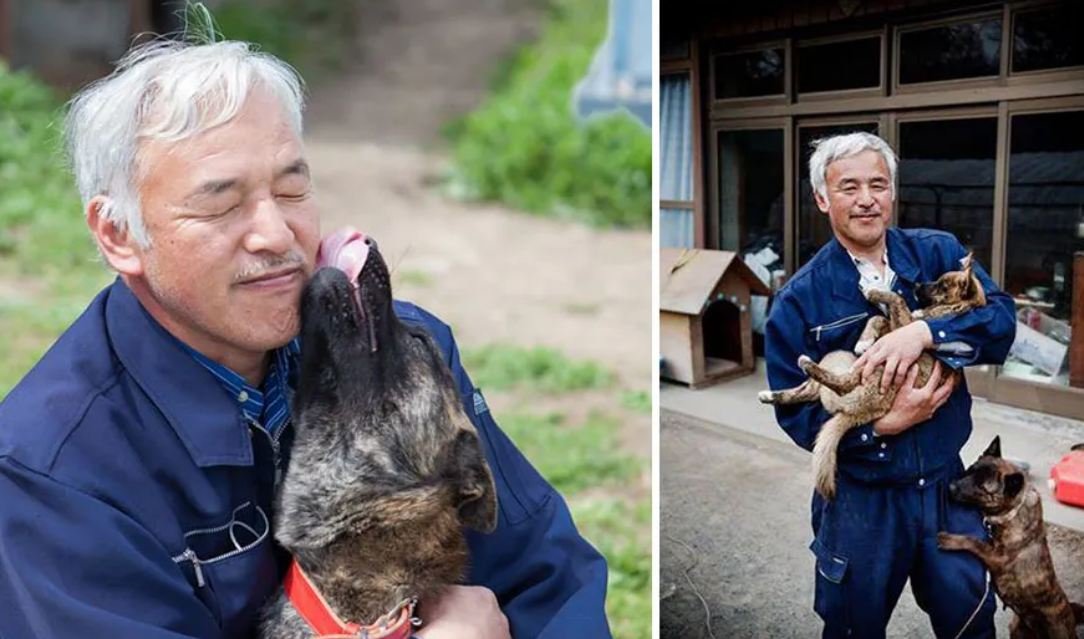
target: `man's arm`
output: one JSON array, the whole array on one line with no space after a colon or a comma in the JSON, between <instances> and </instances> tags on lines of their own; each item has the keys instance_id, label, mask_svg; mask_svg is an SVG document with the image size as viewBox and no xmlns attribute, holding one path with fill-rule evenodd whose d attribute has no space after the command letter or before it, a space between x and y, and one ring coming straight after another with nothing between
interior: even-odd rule
<instances>
[{"instance_id":1,"label":"man's arm","mask_svg":"<svg viewBox=\"0 0 1084 639\"><path fill-rule=\"evenodd\" d=\"M209 638L222 636L212 613L197 598L179 567L151 534L122 512L93 497L58 482L5 457L0 457L0 612L0 637L69 637L106 638L139 637L148 639Z\"/></svg>"},{"instance_id":2,"label":"man's arm","mask_svg":"<svg viewBox=\"0 0 1084 639\"><path fill-rule=\"evenodd\" d=\"M1015 337L1016 324L1014 303L1009 295L1000 290L978 262L971 269L981 283L986 297L986 304L963 313L934 319L918 320L882 337L856 361L855 368L862 368L863 379L868 379L878 366L885 365L881 383L883 389L894 383L899 384L916 359L927 349L942 350L942 345L952 345L951 351L939 353L941 361L953 369L978 364L1003 364ZM940 273L958 269L967 252L954 238L945 248L945 255L934 256L942 259Z\"/></svg>"},{"instance_id":3,"label":"man's arm","mask_svg":"<svg viewBox=\"0 0 1084 639\"><path fill-rule=\"evenodd\" d=\"M793 388L805 382L809 378L797 365L798 356L806 355L818 360L822 355L807 344L808 326L801 312L801 303L789 289L785 289L776 295L765 327L765 356L769 386L773 390ZM819 401L775 406L776 417L779 424L795 443L807 450L812 450L817 433L830 416ZM869 424L864 424L847 433L840 445L840 455L845 456L850 451L875 446L873 427Z\"/></svg>"},{"instance_id":4,"label":"man's arm","mask_svg":"<svg viewBox=\"0 0 1084 639\"><path fill-rule=\"evenodd\" d=\"M449 327L421 309L400 305L397 309L405 320L413 312L441 346L460 391L466 412L479 431L498 491L499 517L497 529L492 534L468 533L471 563L471 583L484 586L494 592L508 620L513 636L518 639L580 637L606 639L611 636L604 609L607 580L606 561L577 531L565 501L538 473L497 425L482 398L462 366L456 344Z\"/></svg>"}]
</instances>

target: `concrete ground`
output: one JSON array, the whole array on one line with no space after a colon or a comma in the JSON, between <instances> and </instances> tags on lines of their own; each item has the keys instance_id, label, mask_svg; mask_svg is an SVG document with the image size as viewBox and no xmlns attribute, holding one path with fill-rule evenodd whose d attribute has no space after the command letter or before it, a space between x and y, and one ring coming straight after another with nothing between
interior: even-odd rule
<instances>
[{"instance_id":1,"label":"concrete ground","mask_svg":"<svg viewBox=\"0 0 1084 639\"><path fill-rule=\"evenodd\" d=\"M661 636L688 639L715 637L819 637L821 622L812 609L814 561L811 552L809 455L792 443L775 423L771 409L756 402L756 391L767 387L762 372L699 391L667 384L661 385L660 485ZM1084 424L976 400L973 413L976 431L962 453L966 464L974 459L996 433L1001 435L1004 454L1032 463L1032 479L1046 494L1045 478L1049 468L1071 444L1084 440ZM1045 502L1049 538L1059 578L1071 599L1084 602L1084 534L1084 512L1054 502L1047 494ZM889 637L932 637L926 618L906 588L889 627ZM1000 635L1006 635L1009 613L999 610L996 618Z\"/></svg>"}]
</instances>

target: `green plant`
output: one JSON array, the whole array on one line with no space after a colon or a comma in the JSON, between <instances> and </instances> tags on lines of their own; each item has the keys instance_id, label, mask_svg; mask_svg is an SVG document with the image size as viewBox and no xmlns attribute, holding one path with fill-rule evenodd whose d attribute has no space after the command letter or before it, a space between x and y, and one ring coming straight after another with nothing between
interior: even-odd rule
<instances>
[{"instance_id":1,"label":"green plant","mask_svg":"<svg viewBox=\"0 0 1084 639\"><path fill-rule=\"evenodd\" d=\"M539 41L522 48L510 61L502 65L491 96L480 108L444 128L453 145L454 165L448 188L453 195L471 199L498 200L530 212L569 217L600 225L647 227L650 223L651 141L649 131L622 113L579 124L572 112L572 90L585 73L606 28L607 0L553 0Z\"/></svg>"}]
</instances>

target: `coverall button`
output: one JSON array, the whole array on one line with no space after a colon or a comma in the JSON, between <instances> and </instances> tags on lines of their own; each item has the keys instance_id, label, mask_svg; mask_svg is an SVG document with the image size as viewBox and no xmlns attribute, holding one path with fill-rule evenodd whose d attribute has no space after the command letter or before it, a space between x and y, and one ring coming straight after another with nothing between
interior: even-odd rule
<instances>
[{"instance_id":1,"label":"coverall button","mask_svg":"<svg viewBox=\"0 0 1084 639\"><path fill-rule=\"evenodd\" d=\"M924 478L920 478L918 481L918 485L921 487L925 485L925 480Z\"/></svg>"},{"instance_id":2,"label":"coverall button","mask_svg":"<svg viewBox=\"0 0 1084 639\"><path fill-rule=\"evenodd\" d=\"M883 452L879 452L878 455L878 457L882 459L885 457L885 453Z\"/></svg>"},{"instance_id":3,"label":"coverall button","mask_svg":"<svg viewBox=\"0 0 1084 639\"><path fill-rule=\"evenodd\" d=\"M862 434L861 435L861 441L865 442L866 441L869 439L868 434L864 433Z\"/></svg>"},{"instance_id":4,"label":"coverall button","mask_svg":"<svg viewBox=\"0 0 1084 639\"><path fill-rule=\"evenodd\" d=\"M239 402L245 402L248 400L249 396L246 390L241 390L238 395L237 398Z\"/></svg>"},{"instance_id":5,"label":"coverall button","mask_svg":"<svg viewBox=\"0 0 1084 639\"><path fill-rule=\"evenodd\" d=\"M943 330L938 332L939 337L944 338L946 337L946 333Z\"/></svg>"},{"instance_id":6,"label":"coverall button","mask_svg":"<svg viewBox=\"0 0 1084 639\"><path fill-rule=\"evenodd\" d=\"M883 442L881 444L881 448L884 449L888 448L887 447L887 443Z\"/></svg>"}]
</instances>

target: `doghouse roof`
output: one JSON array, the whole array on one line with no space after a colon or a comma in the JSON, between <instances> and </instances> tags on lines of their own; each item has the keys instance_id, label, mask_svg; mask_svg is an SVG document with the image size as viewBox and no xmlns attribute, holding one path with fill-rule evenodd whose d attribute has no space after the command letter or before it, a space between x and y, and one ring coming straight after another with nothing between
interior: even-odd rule
<instances>
[{"instance_id":1,"label":"doghouse roof","mask_svg":"<svg viewBox=\"0 0 1084 639\"><path fill-rule=\"evenodd\" d=\"M661 248L660 253L660 310L692 315L699 314L725 273L732 268L747 283L752 294L770 295L771 291L734 252L697 249Z\"/></svg>"}]
</instances>

